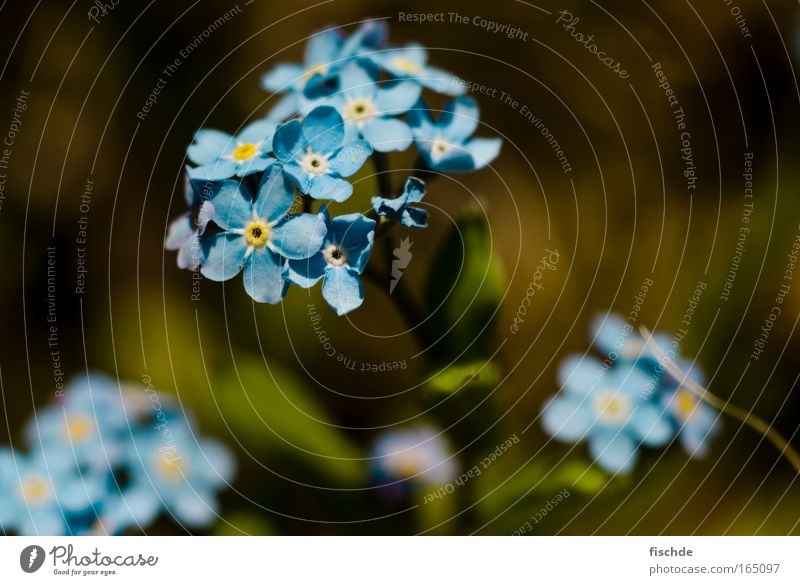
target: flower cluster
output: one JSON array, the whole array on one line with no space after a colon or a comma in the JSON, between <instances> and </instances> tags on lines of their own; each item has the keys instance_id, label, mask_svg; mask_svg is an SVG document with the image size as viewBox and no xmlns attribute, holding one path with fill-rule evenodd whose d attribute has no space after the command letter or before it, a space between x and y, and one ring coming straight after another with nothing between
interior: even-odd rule
<instances>
[{"instance_id":1,"label":"flower cluster","mask_svg":"<svg viewBox=\"0 0 800 585\"><path fill-rule=\"evenodd\" d=\"M169 225L165 248L178 251L178 267L198 270L210 280L226 281L243 272L245 290L255 301L276 304L282 301L290 284L307 288L322 280L322 296L342 316L363 304L364 292L360 278L370 257L379 220L416 228L426 227L427 211L419 206L426 190L422 180L410 176L402 194L382 192L374 196L368 212L331 217L330 205L348 200L354 194L350 178L372 157L417 147L421 171L466 172L483 168L499 155L500 138L472 138L480 120L477 104L463 94L466 86L451 74L427 64L427 51L418 45L388 46L386 23L369 19L348 36L335 27L318 32L308 41L303 64L279 64L261 78L264 89L284 96L267 116L248 124L234 136L214 129L200 129L186 152L191 165L187 170L186 199L188 210ZM453 97L437 116L425 105L424 89Z\"/></svg>"},{"instance_id":2,"label":"flower cluster","mask_svg":"<svg viewBox=\"0 0 800 585\"><path fill-rule=\"evenodd\" d=\"M197 436L180 407L148 386L131 383L119 383L99 374L91 374L70 383L56 402L38 411L26 427L28 454L7 448L0 451L0 527L3 531L26 535L119 534L130 528L141 529L150 525L162 511L189 528L201 528L209 525L217 516L216 491L228 484L234 473L234 462L227 450L217 442Z\"/></svg>"},{"instance_id":3,"label":"flower cluster","mask_svg":"<svg viewBox=\"0 0 800 585\"><path fill-rule=\"evenodd\" d=\"M603 361L584 355L569 356L561 364L558 375L562 392L546 401L542 414L542 424L547 433L564 442L587 440L590 454L599 465L613 473L626 473L633 469L639 446L662 447L677 439L690 456L701 457L708 453L708 440L719 431L718 413L668 372L642 337L622 318L611 315L598 317L592 325L592 335L598 349L604 356ZM655 334L653 340L661 351L695 382L703 384L703 375L697 368L677 355L678 339L664 334Z\"/></svg>"}]
</instances>

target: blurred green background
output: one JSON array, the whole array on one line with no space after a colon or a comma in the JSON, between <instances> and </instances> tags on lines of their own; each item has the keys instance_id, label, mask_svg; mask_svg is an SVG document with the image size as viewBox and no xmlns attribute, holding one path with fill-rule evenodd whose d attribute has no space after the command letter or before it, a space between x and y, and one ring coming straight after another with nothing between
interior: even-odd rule
<instances>
[{"instance_id":1,"label":"blurred green background","mask_svg":"<svg viewBox=\"0 0 800 585\"><path fill-rule=\"evenodd\" d=\"M511 534L566 486L573 494L533 528L536 534L799 534L800 500L795 473L759 435L728 420L707 461L690 461L680 448L643 452L633 475L611 480L587 463L584 449L550 443L535 421L544 398L556 391L555 367L565 355L587 350L587 328L593 315L611 310L628 314L644 279L653 279L639 322L668 332L678 329L697 281L707 283L682 349L705 369L715 393L763 416L791 438L800 424L797 325L800 281L795 282L760 360L747 360L777 294L800 220L797 124L800 101L795 69L798 4L736 0L751 37L745 37L726 3L536 1L452 2L334 0L320 3L239 2L240 13L199 43L168 82L144 120L136 118L166 65L236 2L121 1L98 22L88 20L89 2L45 2L3 6L0 131L11 121L20 91L30 92L7 166L0 217L5 269L0 290L2 405L9 443L19 442L21 426L33 409L52 400L54 383L48 344L47 246L55 246L56 322L63 369L68 375L92 368L137 381L145 374L196 412L199 426L237 451L239 478L223 498L223 517L213 533L344 534L380 533ZM466 343L455 335L431 361L384 293L368 284L366 303L348 318L337 318L315 291L292 289L282 306L253 305L238 278L223 284L193 280L162 247L167 223L183 211L181 174L186 146L201 125L232 132L276 102L260 89L259 76L277 62L299 60L306 37L325 25L356 23L368 17L387 17L393 43L417 41L429 48L431 63L498 92L481 96L482 135L501 134L506 144L492 169L435 180L429 186L430 228L412 233L414 257L402 279L420 304L431 276L465 260L479 278L462 283L482 304L466 313L484 324L495 297L502 299L493 329L470 358L494 356L504 381L468 383L453 394L424 381ZM435 504L421 505L423 492L398 502L371 488L367 449L380 431L423 419L445 429L460 469L467 469L515 433L521 441L475 480ZM351 371L324 354L308 319L308 304L313 302L336 349L360 362L407 360L408 368L383 374ZM697 176L696 190L687 191L675 121L651 65L659 61L685 113ZM744 153L753 152L754 214L729 299L719 300L736 252L744 201ZM490 225L465 249L437 257L454 220L484 207ZM631 74L623 81L555 23L561 9L581 18L576 25ZM546 248L560 251L558 269L548 272L516 335L508 329ZM367 168L356 177L356 194L341 211L365 210L378 187ZM398 22L401 13L459 12L470 24ZM76 294L80 217L88 217L86 291ZM540 118L563 149L573 171L565 173L542 132L523 115L523 106ZM474 16L520 28L529 37L512 39L471 24ZM409 152L392 158L398 184L415 158ZM462 315L465 295L433 316L441 321ZM88 179L94 184L88 210L80 207ZM179 531L164 520L153 533ZM505 91L518 106L498 98Z\"/></svg>"}]
</instances>

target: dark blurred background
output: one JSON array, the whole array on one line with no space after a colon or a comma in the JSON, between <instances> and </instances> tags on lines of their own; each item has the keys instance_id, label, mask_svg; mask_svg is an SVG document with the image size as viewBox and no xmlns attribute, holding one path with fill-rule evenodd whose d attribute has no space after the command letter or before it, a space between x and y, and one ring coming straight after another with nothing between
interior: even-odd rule
<instances>
[{"instance_id":1,"label":"dark blurred background","mask_svg":"<svg viewBox=\"0 0 800 585\"><path fill-rule=\"evenodd\" d=\"M214 533L512 533L578 473L558 463L564 456L585 463L585 451L549 442L535 421L544 399L556 390L556 366L565 355L587 349L589 323L597 312L629 313L644 279L653 279L638 322L664 331L678 331L698 281L707 285L687 330L682 352L703 367L716 394L761 415L799 447L798 321L800 279L795 281L759 359L748 359L777 295L800 222L797 124L800 102L796 72L798 9L793 1L675 2L453 2L332 0L318 3L240 2L236 16L196 45L179 66L144 119L136 118L163 71L213 22L237 5L232 1L120 1L95 23L86 16L94 3L47 0L36 4L6 2L0 8L2 63L0 74L0 135L18 112L20 123L5 163L0 235L5 265L0 291L2 402L9 443L16 444L29 413L54 397L49 327L57 327L59 362L67 376L91 368L136 381L147 375L195 412L201 429L232 446L240 463L237 482L223 497L223 517ZM436 180L429 187L430 228L412 234L415 255L403 278L411 294L421 301L432 263L453 218L483 205L490 223L492 265L504 275L500 313L488 348L502 368L504 383L444 394L424 385L432 367L385 293L368 284L366 304L347 318L337 318L318 293L292 289L282 306L253 305L238 278L226 283L195 282L162 247L167 224L183 211L182 178L185 150L197 128L209 126L233 132L277 101L259 88L259 76L279 61L300 61L306 37L327 24L351 25L369 17L388 17L392 43L416 41L428 47L431 62L475 84L497 89L494 96L472 92L481 105L481 135L502 135L505 147L491 169ZM535 533L799 534L800 502L795 473L759 435L729 419L706 461L690 461L680 448L643 452L634 474L624 479L577 475L586 484L536 526ZM380 431L425 418L446 431L460 468L469 468L513 433L522 440L481 476L436 505L421 506L421 494L399 502L370 487L368 448ZM361 362L406 360L408 368L390 373L351 372L324 354L308 320L309 303L313 303L336 350ZM688 190L680 134L652 64L659 63L685 113L696 177L695 189ZM558 269L547 273L516 335L508 330L545 249L560 251ZM581 19L575 25L630 74L621 80L555 21L564 9ZM377 187L366 167L356 178L356 195L339 209L364 211ZM467 15L469 24L399 22L399 12ZM511 38L472 24L474 16L521 29L528 38ZM538 117L562 149L572 171L565 173L551 145L524 111ZM48 322L48 246L54 246L55 322ZM753 199L745 200L744 158L753 152ZM748 233L737 254L744 203L753 201ZM78 292L80 248L87 253L84 289ZM739 266L726 301L720 298L733 263ZM407 153L393 157L394 168L409 167L414 157ZM171 533L179 529L164 520L152 532Z\"/></svg>"}]
</instances>

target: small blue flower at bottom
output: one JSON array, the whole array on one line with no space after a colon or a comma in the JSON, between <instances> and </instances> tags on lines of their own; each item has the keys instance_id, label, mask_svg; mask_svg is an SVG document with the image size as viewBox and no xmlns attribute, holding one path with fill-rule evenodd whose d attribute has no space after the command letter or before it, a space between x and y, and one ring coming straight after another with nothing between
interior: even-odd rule
<instances>
[{"instance_id":1,"label":"small blue flower at bottom","mask_svg":"<svg viewBox=\"0 0 800 585\"><path fill-rule=\"evenodd\" d=\"M652 393L650 377L643 371L633 365L615 367L598 378L597 374L602 371L602 363L592 358L573 356L564 361L559 370L559 381L564 390L547 401L542 412L542 424L546 432L562 442L573 442L588 439L590 454L600 466L612 473L628 473L636 462L638 446L643 445L657 447L665 445L674 437L675 431L673 425L660 406L648 398Z\"/></svg>"},{"instance_id":2,"label":"small blue flower at bottom","mask_svg":"<svg viewBox=\"0 0 800 585\"><path fill-rule=\"evenodd\" d=\"M129 528L145 528L164 510L178 522L190 528L199 528L209 525L218 515L218 502L215 491L229 484L235 473L235 463L227 449L218 442L207 439L198 439L183 421L175 420L169 425L170 435L168 442L161 431L141 432L133 435L126 459L128 472L131 478L130 485L110 498L99 518L100 531L116 535Z\"/></svg>"},{"instance_id":3,"label":"small blue flower at bottom","mask_svg":"<svg viewBox=\"0 0 800 585\"><path fill-rule=\"evenodd\" d=\"M226 281L243 271L245 291L256 301L276 304L283 300L288 284L284 277L286 259L303 260L316 254L321 248L326 232L324 217L307 213L287 216L294 203L294 190L277 163L262 178L255 203L246 187L234 181L224 181L212 201L216 211L214 222L224 231L213 235L207 233L202 239L204 259L200 273L213 281Z\"/></svg>"},{"instance_id":4,"label":"small blue flower at bottom","mask_svg":"<svg viewBox=\"0 0 800 585\"><path fill-rule=\"evenodd\" d=\"M27 456L4 448L0 453L0 528L6 532L15 532L21 535L44 535L51 536L72 534L71 519L91 512L106 495L106 486L101 476L89 472L80 473L71 458L43 451L39 454Z\"/></svg>"},{"instance_id":5,"label":"small blue flower at bottom","mask_svg":"<svg viewBox=\"0 0 800 585\"><path fill-rule=\"evenodd\" d=\"M428 211L412 204L421 202L426 193L424 181L410 176L405 185L403 194L396 198L387 198L379 196L373 197L371 201L374 210L379 216L390 217L399 221L406 227L423 228L427 226Z\"/></svg>"},{"instance_id":6,"label":"small blue flower at bottom","mask_svg":"<svg viewBox=\"0 0 800 585\"><path fill-rule=\"evenodd\" d=\"M455 478L457 466L443 433L427 425L420 425L397 430L387 431L379 436L371 449L372 465L378 480L384 482L392 482L408 480L425 485L444 485Z\"/></svg>"},{"instance_id":7,"label":"small blue flower at bottom","mask_svg":"<svg viewBox=\"0 0 800 585\"><path fill-rule=\"evenodd\" d=\"M665 391L661 397L662 405L672 416L678 428L678 439L685 451L693 458L702 458L707 455L709 448L709 441L720 431L719 415L715 409L698 398L690 391L684 388L679 388L672 391Z\"/></svg>"},{"instance_id":8,"label":"small blue flower at bottom","mask_svg":"<svg viewBox=\"0 0 800 585\"><path fill-rule=\"evenodd\" d=\"M323 278L322 293L329 305L335 309L338 315L343 315L359 307L364 301L364 291L359 277L363 272L370 256L373 244L376 222L360 213L348 214L331 219L326 209L322 209L327 229L327 234L319 252L306 260L289 260L287 278L291 282L304 288L309 288Z\"/></svg>"},{"instance_id":9,"label":"small blue flower at bottom","mask_svg":"<svg viewBox=\"0 0 800 585\"><path fill-rule=\"evenodd\" d=\"M276 132L273 144L275 154L284 165L285 172L291 176L300 190L316 199L334 200L340 202L349 198L353 191L352 185L342 178L351 176L358 171L373 152L372 148L368 142L361 140L345 144L344 122L340 114L331 106L321 106L312 110L305 118L302 123L298 120L292 120L280 126Z\"/></svg>"},{"instance_id":10,"label":"small blue flower at bottom","mask_svg":"<svg viewBox=\"0 0 800 585\"><path fill-rule=\"evenodd\" d=\"M189 171L191 178L215 181L227 179L235 176L242 177L267 169L275 160L269 156L272 146L272 142L277 124L273 120L264 119L253 122L245 127L237 136L233 137L221 131L209 129L203 129L197 132L193 143L187 151L189 159L199 166Z\"/></svg>"},{"instance_id":11,"label":"small blue flower at bottom","mask_svg":"<svg viewBox=\"0 0 800 585\"><path fill-rule=\"evenodd\" d=\"M416 145L427 165L433 170L445 172L467 172L480 169L489 164L498 156L502 143L499 138L470 138L478 127L479 113L477 103L469 97L460 97L446 103L439 119L435 122L422 99L409 113L408 117Z\"/></svg>"}]
</instances>

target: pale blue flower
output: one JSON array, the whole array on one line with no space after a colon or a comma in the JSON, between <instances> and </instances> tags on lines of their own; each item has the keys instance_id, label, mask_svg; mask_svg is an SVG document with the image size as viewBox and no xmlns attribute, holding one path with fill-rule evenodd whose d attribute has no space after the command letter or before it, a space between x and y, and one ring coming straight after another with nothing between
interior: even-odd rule
<instances>
[{"instance_id":1,"label":"pale blue flower","mask_svg":"<svg viewBox=\"0 0 800 585\"><path fill-rule=\"evenodd\" d=\"M235 177L242 177L266 170L275 160L270 156L273 138L277 122L264 118L250 124L234 137L218 130L202 129L196 133L193 144L189 147L187 154L190 160L199 166L189 171L190 177L194 179L217 181Z\"/></svg>"},{"instance_id":2,"label":"pale blue flower","mask_svg":"<svg viewBox=\"0 0 800 585\"><path fill-rule=\"evenodd\" d=\"M187 170L184 187L184 195L188 210L170 223L165 242L165 250L178 250L177 261L179 268L194 270L199 267L202 261L199 237L202 236L209 221L213 219L215 211L213 206L208 199L214 185L208 181L190 179L188 169Z\"/></svg>"},{"instance_id":3,"label":"pale blue flower","mask_svg":"<svg viewBox=\"0 0 800 585\"><path fill-rule=\"evenodd\" d=\"M410 80L424 87L439 93L456 96L461 95L466 91L466 85L456 76L444 70L428 65L428 56L425 48L417 44L410 44L406 46L373 51L363 53L380 67L396 78Z\"/></svg>"},{"instance_id":4,"label":"pale blue flower","mask_svg":"<svg viewBox=\"0 0 800 585\"><path fill-rule=\"evenodd\" d=\"M427 425L421 425L397 430L386 431L377 438L371 450L372 465L379 480L387 482L410 480L416 483L433 486L446 484L455 478L457 467L452 453L442 433Z\"/></svg>"}]
</instances>

